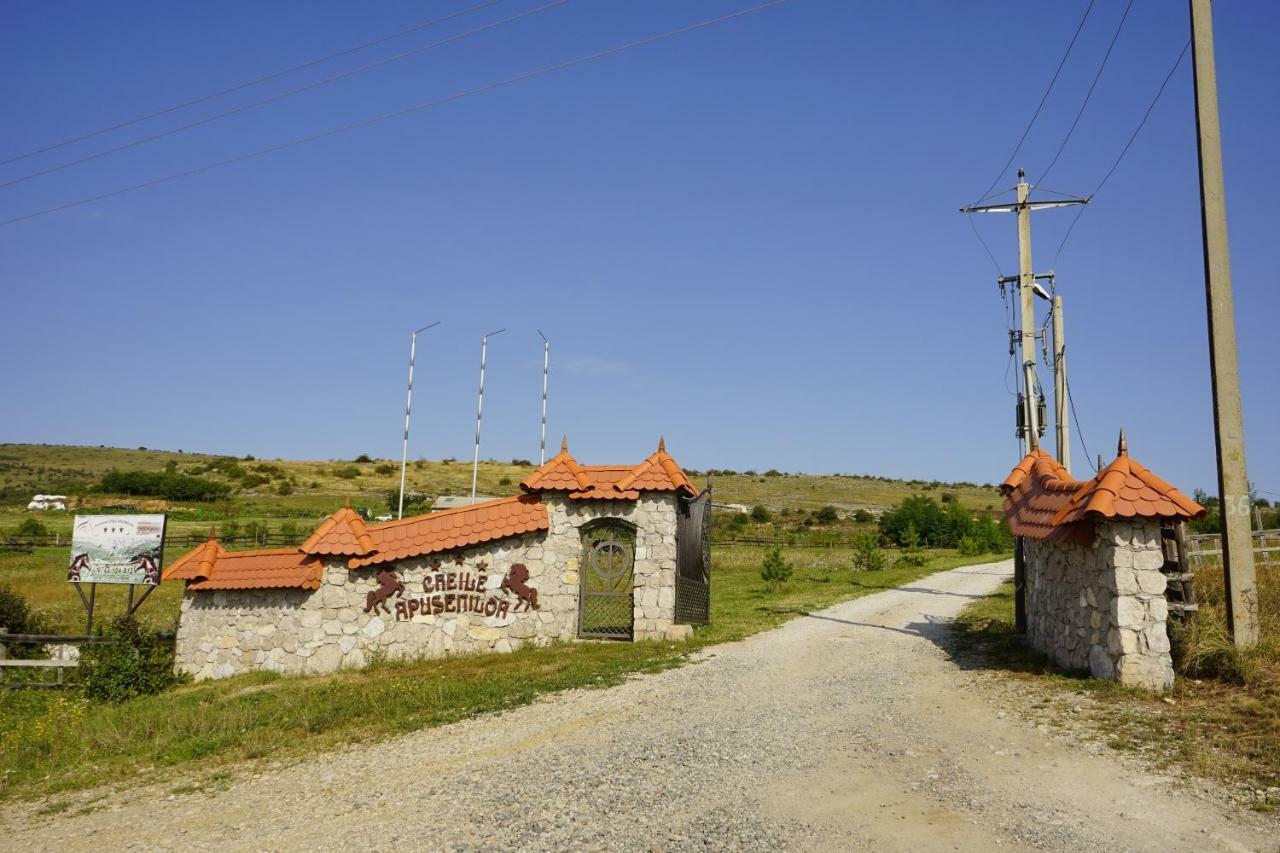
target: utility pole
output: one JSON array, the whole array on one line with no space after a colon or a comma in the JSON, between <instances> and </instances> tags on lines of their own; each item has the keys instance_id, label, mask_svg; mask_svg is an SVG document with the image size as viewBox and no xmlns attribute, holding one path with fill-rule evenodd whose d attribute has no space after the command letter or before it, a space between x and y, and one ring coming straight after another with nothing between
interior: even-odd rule
<instances>
[{"instance_id":1,"label":"utility pole","mask_svg":"<svg viewBox=\"0 0 1280 853\"><path fill-rule=\"evenodd\" d=\"M475 502L477 490L479 449L480 444L484 386L487 351L487 338L505 331L505 328L482 336L482 347L479 380L478 403L473 462L473 478L471 494L471 503Z\"/></svg>"},{"instance_id":2,"label":"utility pole","mask_svg":"<svg viewBox=\"0 0 1280 853\"><path fill-rule=\"evenodd\" d=\"M1210 0L1190 0L1191 22L1208 325L1222 534L1222 553L1226 594L1227 621L1237 646L1253 647L1259 642L1258 599L1250 522L1250 499L1246 465L1225 206L1225 197Z\"/></svg>"},{"instance_id":3,"label":"utility pole","mask_svg":"<svg viewBox=\"0 0 1280 853\"><path fill-rule=\"evenodd\" d=\"M1065 338L1062 297L1055 293L1052 298L1053 363L1054 377L1055 428L1057 456L1059 463L1070 473L1070 447L1068 413L1067 382L1065 355Z\"/></svg>"},{"instance_id":4,"label":"utility pole","mask_svg":"<svg viewBox=\"0 0 1280 853\"><path fill-rule=\"evenodd\" d=\"M1049 295L1035 283L1037 279L1051 278L1052 274L1035 275L1032 264L1030 215L1033 210L1087 204L1088 198L1067 198L1048 201L1031 201L1030 194L1032 187L1026 180L1024 170L1019 169L1015 203L965 207L960 210L964 213L1000 213L1015 212L1017 216L1019 259L1019 273L1017 277L1000 277L1000 284L1017 281L1020 328L1018 336L1023 361L1021 373L1024 390L1022 409L1023 436L1026 450L1039 448L1039 437L1045 433L1039 410L1039 384L1036 371L1036 328L1034 312L1034 297L1039 295L1047 299Z\"/></svg>"},{"instance_id":5,"label":"utility pole","mask_svg":"<svg viewBox=\"0 0 1280 853\"><path fill-rule=\"evenodd\" d=\"M407 451L412 393L414 365L416 346L416 338L418 334L438 325L440 321L435 322L412 332L408 377L408 386L402 448L402 464L400 482L398 514L398 518L403 518L404 493L406 481Z\"/></svg>"},{"instance_id":6,"label":"utility pole","mask_svg":"<svg viewBox=\"0 0 1280 853\"><path fill-rule=\"evenodd\" d=\"M549 365L549 341L539 328L538 332L544 343L544 358L542 392L541 423L540 448L540 465L545 464L546 458L545 454L547 411Z\"/></svg>"}]
</instances>

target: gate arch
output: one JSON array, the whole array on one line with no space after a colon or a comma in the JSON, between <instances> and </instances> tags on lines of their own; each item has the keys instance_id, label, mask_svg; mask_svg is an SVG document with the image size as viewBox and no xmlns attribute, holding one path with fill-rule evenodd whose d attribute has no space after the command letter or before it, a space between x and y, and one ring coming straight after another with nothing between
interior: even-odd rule
<instances>
[{"instance_id":1,"label":"gate arch","mask_svg":"<svg viewBox=\"0 0 1280 853\"><path fill-rule=\"evenodd\" d=\"M623 519L606 518L594 521L580 528L583 548L580 571L578 636L585 638L632 639L634 626L634 570L636 527Z\"/></svg>"}]
</instances>

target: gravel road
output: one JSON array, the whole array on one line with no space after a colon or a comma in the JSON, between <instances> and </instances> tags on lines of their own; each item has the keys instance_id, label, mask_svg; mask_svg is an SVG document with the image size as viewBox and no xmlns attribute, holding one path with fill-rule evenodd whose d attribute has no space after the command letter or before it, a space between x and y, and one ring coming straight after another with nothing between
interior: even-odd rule
<instances>
[{"instance_id":1,"label":"gravel road","mask_svg":"<svg viewBox=\"0 0 1280 853\"><path fill-rule=\"evenodd\" d=\"M604 690L566 692L513 711L475 719L261 773L218 792L174 795L159 785L98 812L38 817L29 805L7 814L1 847L10 850L166 849L183 850L511 849L702 850L736 849L909 850L1280 850L1264 819L1195 795L1172 781L1056 740L997 706L976 677L954 666L937 644L948 618L1011 574L1011 562L941 572L907 586L841 604L739 643L717 646L689 665Z\"/></svg>"}]
</instances>

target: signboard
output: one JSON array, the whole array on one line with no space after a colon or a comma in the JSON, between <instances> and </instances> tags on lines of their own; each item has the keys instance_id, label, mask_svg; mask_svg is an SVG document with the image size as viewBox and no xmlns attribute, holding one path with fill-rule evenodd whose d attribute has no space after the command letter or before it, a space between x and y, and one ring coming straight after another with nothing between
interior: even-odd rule
<instances>
[{"instance_id":1,"label":"signboard","mask_svg":"<svg viewBox=\"0 0 1280 853\"><path fill-rule=\"evenodd\" d=\"M76 516L72 538L72 556L68 571L68 580L73 582L154 585L159 583L166 515L145 515Z\"/></svg>"}]
</instances>

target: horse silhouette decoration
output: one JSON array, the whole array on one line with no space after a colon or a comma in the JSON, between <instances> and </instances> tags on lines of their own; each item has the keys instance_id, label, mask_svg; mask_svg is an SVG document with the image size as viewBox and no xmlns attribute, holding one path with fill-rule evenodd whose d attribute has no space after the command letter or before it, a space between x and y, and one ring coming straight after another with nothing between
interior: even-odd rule
<instances>
[{"instance_id":1,"label":"horse silhouette decoration","mask_svg":"<svg viewBox=\"0 0 1280 853\"><path fill-rule=\"evenodd\" d=\"M160 569L158 563L150 554L144 553L137 556L138 568L142 570L144 575L143 583L147 585L157 585L160 580Z\"/></svg>"},{"instance_id":2,"label":"horse silhouette decoration","mask_svg":"<svg viewBox=\"0 0 1280 853\"><path fill-rule=\"evenodd\" d=\"M517 563L512 566L504 578L500 587L502 591L511 593L517 596L518 600L512 612L518 610L522 602L526 610L539 609L538 598L538 590L528 585L529 571L525 564Z\"/></svg>"},{"instance_id":3,"label":"horse silhouette decoration","mask_svg":"<svg viewBox=\"0 0 1280 853\"><path fill-rule=\"evenodd\" d=\"M387 601L393 594L397 597L402 597L405 590L404 584L396 578L395 571L386 567L378 571L376 578L379 586L367 594L365 613L375 613L380 607L387 615L392 614Z\"/></svg>"}]
</instances>

